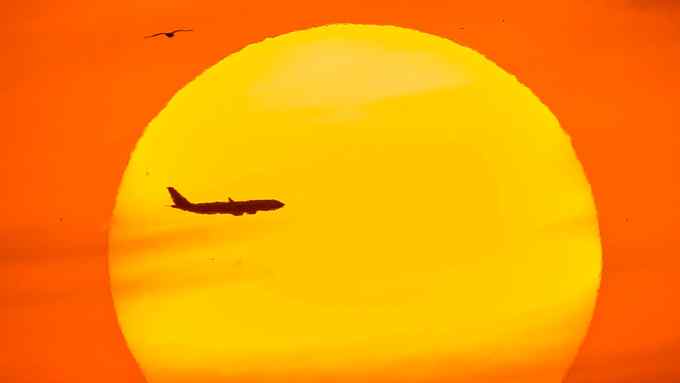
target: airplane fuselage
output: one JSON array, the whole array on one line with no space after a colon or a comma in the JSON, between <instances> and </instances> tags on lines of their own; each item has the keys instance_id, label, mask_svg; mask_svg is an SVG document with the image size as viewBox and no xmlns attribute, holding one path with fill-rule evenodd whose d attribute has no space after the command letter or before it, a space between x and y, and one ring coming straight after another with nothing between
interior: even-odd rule
<instances>
[{"instance_id":1,"label":"airplane fuselage","mask_svg":"<svg viewBox=\"0 0 680 383\"><path fill-rule=\"evenodd\" d=\"M260 211L276 210L284 206L284 204L276 200L248 200L244 201L215 202L180 204L170 205L174 208L190 212L201 214L229 214L238 216L245 214L254 214Z\"/></svg>"}]
</instances>

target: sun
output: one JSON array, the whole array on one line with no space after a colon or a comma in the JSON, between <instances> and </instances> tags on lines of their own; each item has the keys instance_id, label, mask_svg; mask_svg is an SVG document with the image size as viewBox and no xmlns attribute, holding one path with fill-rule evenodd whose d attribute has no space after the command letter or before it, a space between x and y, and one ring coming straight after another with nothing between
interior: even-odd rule
<instances>
[{"instance_id":1,"label":"sun","mask_svg":"<svg viewBox=\"0 0 680 383\"><path fill-rule=\"evenodd\" d=\"M151 383L211 381L258 382L442 382L559 382L571 362L589 324L600 279L601 251L596 212L590 188L570 141L553 114L525 85L481 55L446 39L394 26L332 25L290 33L253 44L217 63L179 91L147 128L134 150L119 189L110 232L110 275L117 315L128 345ZM193 202L273 198L286 204L282 209L242 216L194 214L171 208L166 187L173 186Z\"/></svg>"}]
</instances>

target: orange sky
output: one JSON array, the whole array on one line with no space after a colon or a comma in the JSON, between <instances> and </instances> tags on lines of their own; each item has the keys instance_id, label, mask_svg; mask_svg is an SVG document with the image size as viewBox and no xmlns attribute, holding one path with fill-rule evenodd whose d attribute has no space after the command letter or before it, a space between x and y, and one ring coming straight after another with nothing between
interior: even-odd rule
<instances>
[{"instance_id":1,"label":"orange sky","mask_svg":"<svg viewBox=\"0 0 680 383\"><path fill-rule=\"evenodd\" d=\"M592 327L567 382L674 382L680 380L680 311L676 304L680 285L680 240L677 235L680 218L680 139L676 92L680 87L680 6L671 1L614 0L582 1L392 1L292 2L156 1L122 1L105 4L72 0L58 2L26 1L7 4L0 18L2 61L0 96L3 136L0 153L1 188L0 259L2 263L0 379L5 382L144 382L116 325L107 279L106 246L108 223L120 179L133 144L148 122L178 89L207 67L249 43L297 29L335 22L394 24L444 36L483 53L529 86L555 113L569 133L590 180L599 211L604 253L602 287ZM181 26L196 28L196 33L171 40L143 40L145 34Z\"/></svg>"}]
</instances>

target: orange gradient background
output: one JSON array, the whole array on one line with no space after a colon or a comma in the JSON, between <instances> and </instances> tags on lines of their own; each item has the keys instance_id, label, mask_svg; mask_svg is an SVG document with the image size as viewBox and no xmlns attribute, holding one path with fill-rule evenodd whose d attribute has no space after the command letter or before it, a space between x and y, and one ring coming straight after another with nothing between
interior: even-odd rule
<instances>
[{"instance_id":1,"label":"orange gradient background","mask_svg":"<svg viewBox=\"0 0 680 383\"><path fill-rule=\"evenodd\" d=\"M591 184L598 210L603 248L602 284L591 328L566 382L677 382L680 378L680 309L676 304L680 287L680 179L680 139L677 91L680 87L680 8L671 1L606 0L537 2L355 1L337 2L120 1L115 3L18 1L5 5L0 20L2 61L0 100L2 111L0 242L3 288L0 296L1 382L144 382L123 340L115 318L107 274L107 231L117 189L130 153L142 130L174 93L204 69L247 44L290 31L328 23L343 22L398 25L442 36L478 51L520 79L552 110L570 136ZM144 40L143 35L177 27L194 27L196 32L172 39Z\"/></svg>"}]
</instances>

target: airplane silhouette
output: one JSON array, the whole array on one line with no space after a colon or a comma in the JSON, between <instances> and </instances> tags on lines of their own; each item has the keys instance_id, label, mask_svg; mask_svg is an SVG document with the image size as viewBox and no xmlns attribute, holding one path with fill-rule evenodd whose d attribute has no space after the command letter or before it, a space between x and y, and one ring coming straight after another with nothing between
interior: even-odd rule
<instances>
[{"instance_id":1,"label":"airplane silhouette","mask_svg":"<svg viewBox=\"0 0 680 383\"><path fill-rule=\"evenodd\" d=\"M194 213L203 214L231 214L235 216L240 216L244 214L255 214L259 211L266 211L279 209L285 205L281 202L276 200L257 200L235 201L229 198L227 202L219 202L191 203L173 187L166 187L174 203L170 207Z\"/></svg>"},{"instance_id":2,"label":"airplane silhouette","mask_svg":"<svg viewBox=\"0 0 680 383\"><path fill-rule=\"evenodd\" d=\"M177 32L189 32L194 31L191 29L179 29L169 32L162 32L147 36L144 37L147 38L152 38L158 36L164 35L168 38L170 38L174 37Z\"/></svg>"}]
</instances>

